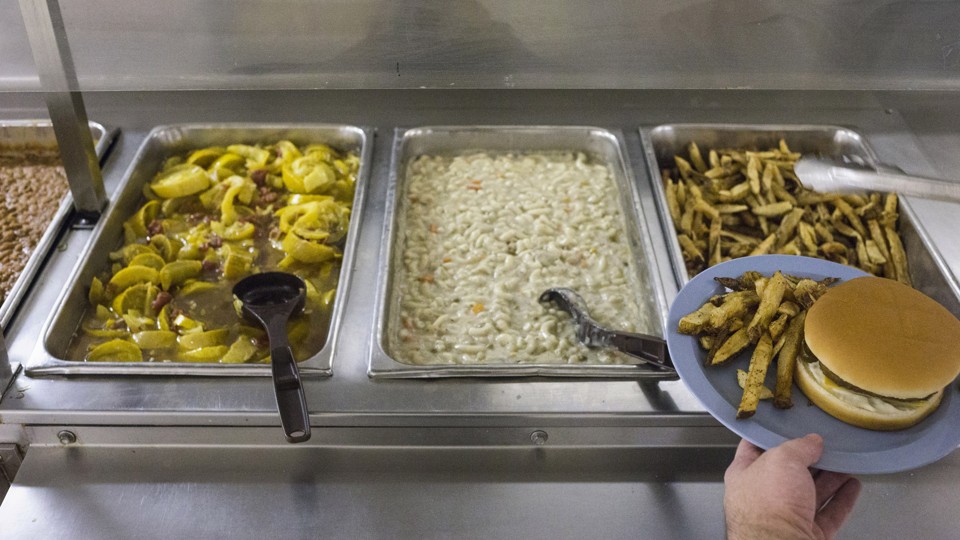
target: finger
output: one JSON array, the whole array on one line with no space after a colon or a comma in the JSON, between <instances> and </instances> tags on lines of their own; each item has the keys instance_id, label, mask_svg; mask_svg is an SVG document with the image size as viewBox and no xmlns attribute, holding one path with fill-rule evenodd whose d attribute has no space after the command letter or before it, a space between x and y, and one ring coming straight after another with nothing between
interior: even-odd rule
<instances>
[{"instance_id":1,"label":"finger","mask_svg":"<svg viewBox=\"0 0 960 540\"><path fill-rule=\"evenodd\" d=\"M861 490L861 485L858 479L850 477L837 491L833 499L815 516L815 522L820 528L825 538L829 539L834 537L848 517L852 510Z\"/></svg>"},{"instance_id":2,"label":"finger","mask_svg":"<svg viewBox=\"0 0 960 540\"><path fill-rule=\"evenodd\" d=\"M821 508L830 498L834 496L837 492L848 480L852 478L850 475L846 474L827 471L821 471L814 476L814 481L816 493L816 508Z\"/></svg>"},{"instance_id":3,"label":"finger","mask_svg":"<svg viewBox=\"0 0 960 540\"><path fill-rule=\"evenodd\" d=\"M809 434L804 437L790 440L771 450L767 453L771 459L783 460L788 462L801 464L805 467L809 467L818 461L823 451L823 440L821 436L816 434Z\"/></svg>"},{"instance_id":4,"label":"finger","mask_svg":"<svg viewBox=\"0 0 960 540\"><path fill-rule=\"evenodd\" d=\"M728 468L728 472L737 472L743 470L755 461L759 456L763 454L763 451L748 441L743 438L739 444L733 460Z\"/></svg>"}]
</instances>

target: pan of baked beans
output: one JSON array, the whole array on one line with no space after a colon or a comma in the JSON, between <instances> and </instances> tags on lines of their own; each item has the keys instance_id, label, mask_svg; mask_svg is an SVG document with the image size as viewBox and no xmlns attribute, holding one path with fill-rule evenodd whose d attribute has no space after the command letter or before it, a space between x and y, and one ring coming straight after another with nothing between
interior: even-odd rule
<instances>
[{"instance_id":1,"label":"pan of baked beans","mask_svg":"<svg viewBox=\"0 0 960 540\"><path fill-rule=\"evenodd\" d=\"M19 303L55 241L72 208L72 200L64 171L61 164L52 125L48 120L20 120L16 121L0 121L0 191L3 195L0 216L0 328L5 328L12 318ZM90 121L89 126L94 139L97 155L102 158L112 139L113 133L100 124Z\"/></svg>"},{"instance_id":2,"label":"pan of baked beans","mask_svg":"<svg viewBox=\"0 0 960 540\"><path fill-rule=\"evenodd\" d=\"M628 331L663 336L662 319L666 304L651 248L651 232L644 227L637 189L620 133L593 127L431 127L397 131L387 200L380 269L375 338L371 344L369 374L374 377L539 376L620 377L670 377L614 350L588 348L578 342L570 316L554 307L537 301L547 287L568 287L583 295L592 316L602 325Z\"/></svg>"}]
</instances>

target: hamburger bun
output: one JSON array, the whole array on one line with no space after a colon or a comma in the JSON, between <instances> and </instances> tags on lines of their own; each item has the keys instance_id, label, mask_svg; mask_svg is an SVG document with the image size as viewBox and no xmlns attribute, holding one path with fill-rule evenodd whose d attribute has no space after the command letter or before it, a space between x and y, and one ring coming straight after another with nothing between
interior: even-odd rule
<instances>
[{"instance_id":1,"label":"hamburger bun","mask_svg":"<svg viewBox=\"0 0 960 540\"><path fill-rule=\"evenodd\" d=\"M871 429L888 430L901 429L917 423L935 410L941 401L944 388L960 374L960 322L947 310L935 301L906 285L889 279L865 277L852 280L829 289L808 311L804 327L806 350L796 367L797 384L807 397L826 412L848 423Z\"/></svg>"},{"instance_id":2,"label":"hamburger bun","mask_svg":"<svg viewBox=\"0 0 960 540\"><path fill-rule=\"evenodd\" d=\"M921 421L938 407L943 397L943 390L938 391L931 398L918 401L893 401L866 395L837 385L825 378L817 363L800 360L797 364L794 378L801 391L817 406L828 414L846 423L873 430L890 431L904 429Z\"/></svg>"}]
</instances>

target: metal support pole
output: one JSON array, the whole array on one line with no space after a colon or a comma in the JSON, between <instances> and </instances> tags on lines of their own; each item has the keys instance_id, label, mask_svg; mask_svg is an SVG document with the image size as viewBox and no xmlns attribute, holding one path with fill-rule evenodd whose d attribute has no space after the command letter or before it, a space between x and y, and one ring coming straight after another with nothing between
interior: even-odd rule
<instances>
[{"instance_id":1,"label":"metal support pole","mask_svg":"<svg viewBox=\"0 0 960 540\"><path fill-rule=\"evenodd\" d=\"M41 83L59 147L60 155L66 174L76 209L83 219L94 221L98 218L107 200L97 156L79 86L58 0L20 0L20 7Z\"/></svg>"}]
</instances>

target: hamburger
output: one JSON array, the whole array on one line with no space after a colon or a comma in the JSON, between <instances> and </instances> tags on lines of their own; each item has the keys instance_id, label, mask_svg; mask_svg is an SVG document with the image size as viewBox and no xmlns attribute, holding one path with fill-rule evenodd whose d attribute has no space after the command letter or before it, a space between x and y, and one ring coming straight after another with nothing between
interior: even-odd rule
<instances>
[{"instance_id":1,"label":"hamburger","mask_svg":"<svg viewBox=\"0 0 960 540\"><path fill-rule=\"evenodd\" d=\"M913 288L893 280L864 276L830 288L809 310L804 323L805 346L796 365L795 379L802 392L816 405L829 414L847 423L873 430L897 430L912 426L931 414L940 404L946 387L960 374L960 323L947 309Z\"/></svg>"}]
</instances>

